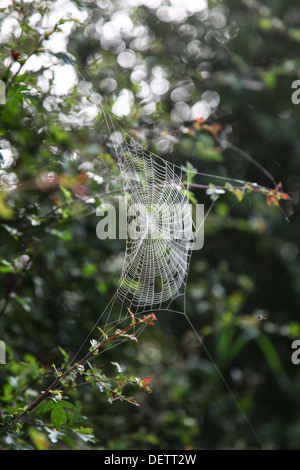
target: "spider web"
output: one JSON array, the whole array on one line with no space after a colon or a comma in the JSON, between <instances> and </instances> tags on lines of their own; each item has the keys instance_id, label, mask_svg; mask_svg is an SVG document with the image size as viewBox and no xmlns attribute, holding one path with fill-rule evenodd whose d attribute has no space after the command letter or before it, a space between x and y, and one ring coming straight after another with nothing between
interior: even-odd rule
<instances>
[{"instance_id":1,"label":"spider web","mask_svg":"<svg viewBox=\"0 0 300 470\"><path fill-rule=\"evenodd\" d=\"M119 167L127 204L127 235L125 252L122 270L116 292L107 307L98 320L97 325L101 319L105 328L114 328L129 317L131 311L136 317L150 312L169 311L184 314L187 279L191 256L199 229L194 223L190 206L188 182L184 182L185 171L144 148L119 126L113 118L103 110L107 126L110 132L109 144L112 148Z\"/></svg>"},{"instance_id":2,"label":"spider web","mask_svg":"<svg viewBox=\"0 0 300 470\"><path fill-rule=\"evenodd\" d=\"M152 309L167 309L174 298L180 295L185 288L193 241L185 237L186 226L191 229L192 223L189 212L189 200L186 194L186 189L182 183L182 175L178 176L175 172L173 166L163 160L156 162L149 153L145 153L134 141L125 139L120 148L118 156L118 161L125 191L130 187L128 211L128 233L124 263L120 283L117 290L117 296L122 300L130 300L130 307L137 312L148 307Z\"/></svg>"}]
</instances>

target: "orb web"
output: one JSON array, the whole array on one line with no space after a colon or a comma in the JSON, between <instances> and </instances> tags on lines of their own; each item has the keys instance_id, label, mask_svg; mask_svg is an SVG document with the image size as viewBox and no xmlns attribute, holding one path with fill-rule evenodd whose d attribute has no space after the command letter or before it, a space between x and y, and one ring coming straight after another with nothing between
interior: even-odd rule
<instances>
[{"instance_id":1,"label":"orb web","mask_svg":"<svg viewBox=\"0 0 300 470\"><path fill-rule=\"evenodd\" d=\"M173 165L147 151L125 134L117 147L117 157L125 192L127 196L127 239L124 263L119 285L116 294L121 301L128 300L133 308L138 311L147 307L151 309L158 309L167 308L172 301L184 292L193 243L192 233L193 223L186 188L182 181L182 172L178 176Z\"/></svg>"}]
</instances>

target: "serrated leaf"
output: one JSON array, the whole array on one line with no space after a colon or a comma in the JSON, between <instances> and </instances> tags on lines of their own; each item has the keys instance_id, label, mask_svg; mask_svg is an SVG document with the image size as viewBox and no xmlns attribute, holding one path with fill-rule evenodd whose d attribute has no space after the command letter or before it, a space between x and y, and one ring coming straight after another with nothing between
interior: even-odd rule
<instances>
[{"instance_id":1,"label":"serrated leaf","mask_svg":"<svg viewBox=\"0 0 300 470\"><path fill-rule=\"evenodd\" d=\"M39 411L40 414L43 414L49 411L55 406L56 406L54 402L52 401L48 401L46 402L45 402L40 406Z\"/></svg>"},{"instance_id":2,"label":"serrated leaf","mask_svg":"<svg viewBox=\"0 0 300 470\"><path fill-rule=\"evenodd\" d=\"M60 406L64 408L70 408L74 409L74 405L71 403L65 400L59 400L61 401L57 404Z\"/></svg>"},{"instance_id":3,"label":"serrated leaf","mask_svg":"<svg viewBox=\"0 0 300 470\"><path fill-rule=\"evenodd\" d=\"M67 417L65 412L62 406L61 407L59 402L55 407L52 408L51 415L51 421L55 428L58 430L64 425L65 425L67 421Z\"/></svg>"}]
</instances>

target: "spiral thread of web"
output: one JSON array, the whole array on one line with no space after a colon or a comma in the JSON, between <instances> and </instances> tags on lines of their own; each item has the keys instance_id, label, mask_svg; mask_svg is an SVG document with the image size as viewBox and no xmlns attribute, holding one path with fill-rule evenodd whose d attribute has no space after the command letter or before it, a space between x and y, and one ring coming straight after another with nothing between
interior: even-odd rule
<instances>
[{"instance_id":1,"label":"spiral thread of web","mask_svg":"<svg viewBox=\"0 0 300 470\"><path fill-rule=\"evenodd\" d=\"M128 231L124 264L116 296L122 301L127 300L136 311L148 308L159 309L165 307L185 290L187 274L190 260L193 240L191 235L193 223L191 216L189 201L186 191L187 187L182 183L183 173L177 174L173 165L149 152L124 133L118 136L118 143L115 147L122 180L127 197L127 227Z\"/></svg>"}]
</instances>

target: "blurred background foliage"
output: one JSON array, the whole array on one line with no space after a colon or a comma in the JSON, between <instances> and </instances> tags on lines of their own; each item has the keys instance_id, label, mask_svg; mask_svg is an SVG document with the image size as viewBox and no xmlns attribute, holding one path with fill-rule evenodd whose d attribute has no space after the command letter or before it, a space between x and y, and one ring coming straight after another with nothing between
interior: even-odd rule
<instances>
[{"instance_id":1,"label":"blurred background foliage","mask_svg":"<svg viewBox=\"0 0 300 470\"><path fill-rule=\"evenodd\" d=\"M124 240L99 240L96 236L96 207L107 202L117 203L118 194L100 196L121 187L120 175L107 144L107 130L99 104L113 112L123 128L144 146L179 166L190 163L202 172L255 182L273 188L271 180L226 142L247 152L270 172L291 198L278 208L267 205L264 195L251 193L240 202L232 193L220 196L206 222L204 249L193 253L187 288L187 313L241 407L236 403L184 317L168 313L157 314L158 321L141 335L138 343L128 342L105 353L99 360L101 366L112 367L110 362L118 362L128 376L152 377L152 394L136 389L130 390L140 407L119 401L109 404L104 393L85 385L67 396L76 408L66 410L67 419L58 425L47 415L27 415L23 426L1 434L1 448L70 449L206 449L235 448L300 449L299 372L291 360L291 342L300 337L299 189L299 107L291 102L293 80L299 79L300 14L298 1L213 0L100 0L0 1L0 77L6 88L6 102L0 105L0 206L1 228L0 338L7 343L7 366L0 365L0 406L3 420L31 402L44 388L51 365L61 363L60 347L74 355L115 291L124 256ZM220 123L219 139L204 131L172 133L203 116L208 124ZM194 194L208 209L209 197L201 189ZM243 416L242 408L255 432Z\"/></svg>"}]
</instances>

